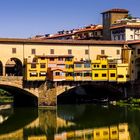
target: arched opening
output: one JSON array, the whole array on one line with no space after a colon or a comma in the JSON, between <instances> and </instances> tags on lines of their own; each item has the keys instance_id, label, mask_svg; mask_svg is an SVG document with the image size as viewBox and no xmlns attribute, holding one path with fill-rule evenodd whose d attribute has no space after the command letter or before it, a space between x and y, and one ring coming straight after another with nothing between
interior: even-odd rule
<instances>
[{"instance_id":1,"label":"arched opening","mask_svg":"<svg viewBox=\"0 0 140 140\"><path fill-rule=\"evenodd\" d=\"M112 86L102 85L81 85L83 86L79 86L69 90L57 96L57 103L60 104L75 104L79 103L77 104L86 103L108 103L108 101L118 100L124 98L123 90L121 93L118 88L118 91L115 87L114 90Z\"/></svg>"},{"instance_id":2,"label":"arched opening","mask_svg":"<svg viewBox=\"0 0 140 140\"><path fill-rule=\"evenodd\" d=\"M136 77L134 78L139 79L140 79L140 58L138 58L137 60L136 58L135 64L135 68L136 72L135 75Z\"/></svg>"},{"instance_id":3,"label":"arched opening","mask_svg":"<svg viewBox=\"0 0 140 140\"><path fill-rule=\"evenodd\" d=\"M0 89L2 89L10 93L13 97L14 101L13 100L13 105L17 107L18 106L38 106L38 98L34 95L30 93L29 92L19 88L11 86L5 85L0 85Z\"/></svg>"},{"instance_id":4,"label":"arched opening","mask_svg":"<svg viewBox=\"0 0 140 140\"><path fill-rule=\"evenodd\" d=\"M13 58L9 59L6 63L5 68L6 73L5 71L6 75L11 76L22 76L22 63L19 59L15 58Z\"/></svg>"},{"instance_id":5,"label":"arched opening","mask_svg":"<svg viewBox=\"0 0 140 140\"><path fill-rule=\"evenodd\" d=\"M1 61L0 62L0 76L4 75L3 74L3 65Z\"/></svg>"}]
</instances>

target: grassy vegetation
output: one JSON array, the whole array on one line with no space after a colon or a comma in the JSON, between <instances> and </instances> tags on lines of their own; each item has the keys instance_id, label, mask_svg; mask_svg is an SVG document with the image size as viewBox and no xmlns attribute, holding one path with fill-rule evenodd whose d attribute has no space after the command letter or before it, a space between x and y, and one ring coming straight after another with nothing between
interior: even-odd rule
<instances>
[{"instance_id":1,"label":"grassy vegetation","mask_svg":"<svg viewBox=\"0 0 140 140\"><path fill-rule=\"evenodd\" d=\"M123 106L127 106L133 108L134 109L138 108L136 109L140 109L140 99L132 98L133 97L129 98L126 100L121 100L116 102L116 105Z\"/></svg>"},{"instance_id":2,"label":"grassy vegetation","mask_svg":"<svg viewBox=\"0 0 140 140\"><path fill-rule=\"evenodd\" d=\"M1 89L0 90L0 103L9 103L13 102L13 98L9 92L8 94L8 92Z\"/></svg>"}]
</instances>

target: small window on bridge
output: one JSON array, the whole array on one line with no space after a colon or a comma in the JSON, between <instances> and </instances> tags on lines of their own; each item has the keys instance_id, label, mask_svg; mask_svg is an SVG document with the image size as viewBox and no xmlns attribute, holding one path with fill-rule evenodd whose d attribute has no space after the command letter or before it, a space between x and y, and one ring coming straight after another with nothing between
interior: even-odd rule
<instances>
[{"instance_id":1,"label":"small window on bridge","mask_svg":"<svg viewBox=\"0 0 140 140\"><path fill-rule=\"evenodd\" d=\"M112 131L113 136L114 135L117 134L117 131Z\"/></svg>"},{"instance_id":2,"label":"small window on bridge","mask_svg":"<svg viewBox=\"0 0 140 140\"><path fill-rule=\"evenodd\" d=\"M108 135L108 131L104 131L103 134L104 135Z\"/></svg>"},{"instance_id":3,"label":"small window on bridge","mask_svg":"<svg viewBox=\"0 0 140 140\"><path fill-rule=\"evenodd\" d=\"M127 74L126 77L127 78L131 77Z\"/></svg>"},{"instance_id":4,"label":"small window on bridge","mask_svg":"<svg viewBox=\"0 0 140 140\"><path fill-rule=\"evenodd\" d=\"M106 74L102 74L102 77L106 77Z\"/></svg>"},{"instance_id":5,"label":"small window on bridge","mask_svg":"<svg viewBox=\"0 0 140 140\"><path fill-rule=\"evenodd\" d=\"M46 76L46 72L41 72L40 71L39 76Z\"/></svg>"},{"instance_id":6,"label":"small window on bridge","mask_svg":"<svg viewBox=\"0 0 140 140\"><path fill-rule=\"evenodd\" d=\"M98 132L96 132L96 136L100 136L100 133Z\"/></svg>"},{"instance_id":7,"label":"small window on bridge","mask_svg":"<svg viewBox=\"0 0 140 140\"><path fill-rule=\"evenodd\" d=\"M121 133L125 132L125 129L119 129L119 132L123 132Z\"/></svg>"},{"instance_id":8,"label":"small window on bridge","mask_svg":"<svg viewBox=\"0 0 140 140\"><path fill-rule=\"evenodd\" d=\"M55 74L56 76L60 76L60 72L56 72Z\"/></svg>"},{"instance_id":9,"label":"small window on bridge","mask_svg":"<svg viewBox=\"0 0 140 140\"><path fill-rule=\"evenodd\" d=\"M40 64L40 68L46 68L46 64L45 63L41 63L43 64Z\"/></svg>"},{"instance_id":10,"label":"small window on bridge","mask_svg":"<svg viewBox=\"0 0 140 140\"><path fill-rule=\"evenodd\" d=\"M36 68L36 64L31 64L31 68Z\"/></svg>"},{"instance_id":11,"label":"small window on bridge","mask_svg":"<svg viewBox=\"0 0 140 140\"><path fill-rule=\"evenodd\" d=\"M110 76L111 77L115 77L115 73L111 73Z\"/></svg>"},{"instance_id":12,"label":"small window on bridge","mask_svg":"<svg viewBox=\"0 0 140 140\"><path fill-rule=\"evenodd\" d=\"M106 68L106 65L102 65L102 68Z\"/></svg>"},{"instance_id":13,"label":"small window on bridge","mask_svg":"<svg viewBox=\"0 0 140 140\"><path fill-rule=\"evenodd\" d=\"M30 73L30 77L37 77L38 75L39 74L35 72L31 72L33 73Z\"/></svg>"},{"instance_id":14,"label":"small window on bridge","mask_svg":"<svg viewBox=\"0 0 140 140\"><path fill-rule=\"evenodd\" d=\"M82 64L75 64L75 67L79 67L78 68L82 67Z\"/></svg>"},{"instance_id":15,"label":"small window on bridge","mask_svg":"<svg viewBox=\"0 0 140 140\"><path fill-rule=\"evenodd\" d=\"M118 78L124 78L124 75L118 75Z\"/></svg>"},{"instance_id":16,"label":"small window on bridge","mask_svg":"<svg viewBox=\"0 0 140 140\"><path fill-rule=\"evenodd\" d=\"M16 48L12 48L12 53L15 54L16 52Z\"/></svg>"},{"instance_id":17,"label":"small window on bridge","mask_svg":"<svg viewBox=\"0 0 140 140\"><path fill-rule=\"evenodd\" d=\"M94 68L96 68L96 65L94 65Z\"/></svg>"},{"instance_id":18,"label":"small window on bridge","mask_svg":"<svg viewBox=\"0 0 140 140\"><path fill-rule=\"evenodd\" d=\"M84 66L84 68L90 68L90 63L85 63Z\"/></svg>"},{"instance_id":19,"label":"small window on bridge","mask_svg":"<svg viewBox=\"0 0 140 140\"><path fill-rule=\"evenodd\" d=\"M94 74L95 77L99 77L98 76L97 72L96 74Z\"/></svg>"},{"instance_id":20,"label":"small window on bridge","mask_svg":"<svg viewBox=\"0 0 140 140\"><path fill-rule=\"evenodd\" d=\"M84 77L91 76L91 73L84 73Z\"/></svg>"}]
</instances>

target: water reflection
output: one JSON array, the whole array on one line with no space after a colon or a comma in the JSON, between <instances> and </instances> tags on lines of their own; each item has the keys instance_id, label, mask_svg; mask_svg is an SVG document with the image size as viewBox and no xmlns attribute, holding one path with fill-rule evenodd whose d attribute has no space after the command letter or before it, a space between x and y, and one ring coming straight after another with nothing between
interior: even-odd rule
<instances>
[{"instance_id":1,"label":"water reflection","mask_svg":"<svg viewBox=\"0 0 140 140\"><path fill-rule=\"evenodd\" d=\"M127 108L123 108L111 106L81 105L65 105L61 106L58 106L57 110L39 109L39 110L32 108L12 108L6 109L1 107L0 114L2 116L8 116L0 125L0 140L139 140L140 138L140 131L139 133L140 127L140 111L136 110L130 110Z\"/></svg>"}]
</instances>

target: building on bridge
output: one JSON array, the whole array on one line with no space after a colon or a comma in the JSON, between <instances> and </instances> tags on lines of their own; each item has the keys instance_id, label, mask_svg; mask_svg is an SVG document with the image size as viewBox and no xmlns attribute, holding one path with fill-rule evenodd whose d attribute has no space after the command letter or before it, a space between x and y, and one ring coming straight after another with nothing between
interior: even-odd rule
<instances>
[{"instance_id":1,"label":"building on bridge","mask_svg":"<svg viewBox=\"0 0 140 140\"><path fill-rule=\"evenodd\" d=\"M56 56L73 56L73 61L68 61L64 63L69 63L69 65L67 64L66 70L68 70L67 77L67 79L71 79L74 77L72 76L73 70L73 63L75 63L79 61L81 64L82 60L84 63L89 61L93 61L97 60L97 56L101 55L103 56L104 55L108 56L108 59L116 60L120 63L119 64L123 63L127 63L129 66L129 72L130 80L135 81L133 80L138 79L140 71L139 68L140 58L139 60L140 48L140 41L125 41L127 42L121 41L97 41L89 40L91 41L79 40L81 41L75 40L60 40L41 40L19 39L2 39L1 37L0 42L1 53L0 56L0 75L3 76L22 76L23 74L23 69L25 66L24 64L27 60L34 63L35 64L31 66L34 67L36 62L35 57L41 57L48 56L52 59L51 57ZM46 76L47 67L43 63L44 63L48 63L46 58L44 61L43 58L39 60L39 58L38 58L38 65L37 63L36 66L41 68L41 74L42 76L40 80L43 78L43 75ZM35 75L35 72L34 74L32 70L32 74ZM61 57L59 58L56 59L62 59ZM69 59L71 58L67 58L67 60ZM55 61L53 62L51 63L55 63ZM41 62L41 66L39 66L40 64ZM52 70L55 71L55 69Z\"/></svg>"}]
</instances>

